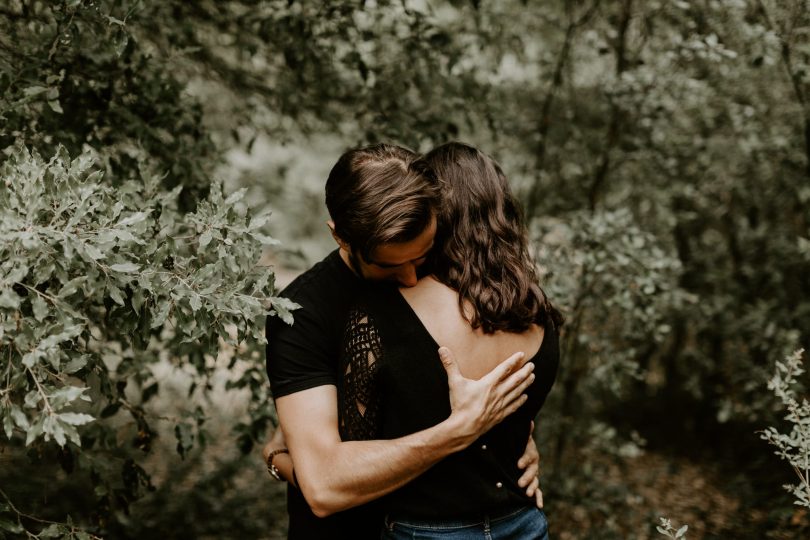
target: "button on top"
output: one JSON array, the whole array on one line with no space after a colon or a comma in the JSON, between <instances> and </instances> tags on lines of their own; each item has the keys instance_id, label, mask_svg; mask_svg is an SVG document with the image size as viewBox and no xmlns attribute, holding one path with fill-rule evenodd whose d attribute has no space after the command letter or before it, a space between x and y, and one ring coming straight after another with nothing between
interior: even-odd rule
<instances>
[{"instance_id":1,"label":"button on top","mask_svg":"<svg viewBox=\"0 0 810 540\"><path fill-rule=\"evenodd\" d=\"M481 450L487 451L485 450L487 450L487 446L486 444L482 444L481 446Z\"/></svg>"},{"instance_id":2,"label":"button on top","mask_svg":"<svg viewBox=\"0 0 810 540\"><path fill-rule=\"evenodd\" d=\"M503 487L503 483L501 482L497 482L495 487L499 489Z\"/></svg>"}]
</instances>

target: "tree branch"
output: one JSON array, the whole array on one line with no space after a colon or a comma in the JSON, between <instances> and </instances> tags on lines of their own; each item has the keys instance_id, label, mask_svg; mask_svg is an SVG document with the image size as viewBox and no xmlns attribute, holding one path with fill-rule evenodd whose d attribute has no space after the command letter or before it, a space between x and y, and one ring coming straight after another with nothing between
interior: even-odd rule
<instances>
[{"instance_id":1,"label":"tree branch","mask_svg":"<svg viewBox=\"0 0 810 540\"><path fill-rule=\"evenodd\" d=\"M539 138L536 150L535 168L537 176L527 198L527 215L530 219L534 215L539 203L541 191L541 185L540 174L544 168L547 151L547 138L551 123L550 118L551 110L558 91L562 84L563 78L563 72L570 56L570 51L576 30L588 22L598 8L601 0L594 0L587 10L578 18L574 18L572 12L568 10L568 22L562 46L556 62L551 82L544 98L539 119L538 134Z\"/></svg>"},{"instance_id":2,"label":"tree branch","mask_svg":"<svg viewBox=\"0 0 810 540\"><path fill-rule=\"evenodd\" d=\"M594 175L588 194L589 208L591 212L595 211L598 199L611 167L611 152L618 142L623 118L621 108L612 100L611 105L611 117L606 136L606 141L603 153ZM627 33L632 18L633 0L623 0L622 12L619 24L616 48L616 65L615 72L617 82L628 66L627 52Z\"/></svg>"},{"instance_id":3,"label":"tree branch","mask_svg":"<svg viewBox=\"0 0 810 540\"><path fill-rule=\"evenodd\" d=\"M777 35L780 41L781 47L781 57L791 83L796 98L802 108L803 114L803 128L805 143L805 153L807 162L806 167L806 174L810 178L810 110L808 107L807 98L802 83L801 77L794 68L793 63L792 52L789 39L776 26L763 0L756 1L769 29Z\"/></svg>"}]
</instances>

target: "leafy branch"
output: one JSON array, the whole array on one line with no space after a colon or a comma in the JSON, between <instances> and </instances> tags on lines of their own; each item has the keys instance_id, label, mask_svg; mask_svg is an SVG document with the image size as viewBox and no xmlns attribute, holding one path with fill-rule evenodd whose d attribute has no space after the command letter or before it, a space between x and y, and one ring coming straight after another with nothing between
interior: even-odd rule
<instances>
[{"instance_id":1,"label":"leafy branch","mask_svg":"<svg viewBox=\"0 0 810 540\"><path fill-rule=\"evenodd\" d=\"M798 399L796 387L798 383L797 378L805 372L802 363L803 349L799 349L787 357L784 362L776 361L776 370L773 376L768 382L768 387L781 402L787 411L785 418L792 426L789 434L782 433L773 427L769 427L759 433L761 438L777 448L775 454L789 462L799 480L799 484L783 486L795 497L795 504L810 508L810 403L806 398Z\"/></svg>"}]
</instances>

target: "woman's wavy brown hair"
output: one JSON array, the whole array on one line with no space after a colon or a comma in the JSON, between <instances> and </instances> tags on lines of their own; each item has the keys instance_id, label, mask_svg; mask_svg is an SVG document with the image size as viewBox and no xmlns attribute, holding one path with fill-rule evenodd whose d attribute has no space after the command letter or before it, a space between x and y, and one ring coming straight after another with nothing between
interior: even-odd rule
<instances>
[{"instance_id":1,"label":"woman's wavy brown hair","mask_svg":"<svg viewBox=\"0 0 810 540\"><path fill-rule=\"evenodd\" d=\"M564 321L558 310L551 305L538 283L536 268L528 250L528 232L519 206L499 165L491 158L474 147L459 142L450 142L437 147L422 158L440 179L442 203L438 215L439 232L437 236L433 271L437 279L459 293L459 307L473 328L481 328L488 334L498 331L521 332L533 325L560 327Z\"/></svg>"}]
</instances>

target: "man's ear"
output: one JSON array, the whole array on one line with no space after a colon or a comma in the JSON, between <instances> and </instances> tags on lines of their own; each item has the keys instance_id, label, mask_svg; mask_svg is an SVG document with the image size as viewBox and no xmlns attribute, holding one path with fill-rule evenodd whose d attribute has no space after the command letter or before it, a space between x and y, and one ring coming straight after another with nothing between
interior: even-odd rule
<instances>
[{"instance_id":1,"label":"man's ear","mask_svg":"<svg viewBox=\"0 0 810 540\"><path fill-rule=\"evenodd\" d=\"M349 244L340 238L337 234L335 230L335 226L334 221L328 219L327 225L333 238L341 249L349 253L351 252Z\"/></svg>"}]
</instances>

